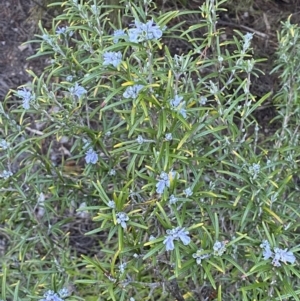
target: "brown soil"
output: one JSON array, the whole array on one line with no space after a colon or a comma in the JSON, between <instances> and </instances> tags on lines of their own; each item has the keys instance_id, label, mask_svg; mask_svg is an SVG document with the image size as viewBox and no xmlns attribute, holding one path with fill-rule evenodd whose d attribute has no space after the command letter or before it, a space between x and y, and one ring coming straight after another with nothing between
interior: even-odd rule
<instances>
[{"instance_id":1,"label":"brown soil","mask_svg":"<svg viewBox=\"0 0 300 301\"><path fill-rule=\"evenodd\" d=\"M34 33L37 32L37 19L33 17L35 12L42 11L42 8L36 4L36 1L28 0L1 0L0 3L0 100L2 100L10 89L15 89L19 86L25 84L31 79L26 70L32 70L35 72L40 73L45 65L45 58L33 60L27 60L28 57L34 54L36 45L27 44L23 46L23 43L34 38ZM42 14L43 19L47 14L46 12Z\"/></svg>"}]
</instances>

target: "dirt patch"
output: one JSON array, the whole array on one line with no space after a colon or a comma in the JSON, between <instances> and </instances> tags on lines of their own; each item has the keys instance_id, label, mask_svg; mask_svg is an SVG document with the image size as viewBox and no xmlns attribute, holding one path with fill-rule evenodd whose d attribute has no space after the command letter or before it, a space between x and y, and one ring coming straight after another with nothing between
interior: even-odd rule
<instances>
[{"instance_id":1,"label":"dirt patch","mask_svg":"<svg viewBox=\"0 0 300 301\"><path fill-rule=\"evenodd\" d=\"M31 60L27 60L27 58L35 53L34 45L27 44L25 45L21 45L25 42L34 38L34 34L37 30L37 20L33 17L33 13L37 8L37 3L30 0L2 0L0 3L0 100L2 100L9 90L17 88L18 86L26 83L31 80L26 70L33 70L38 73L42 71L45 65L45 58Z\"/></svg>"}]
</instances>

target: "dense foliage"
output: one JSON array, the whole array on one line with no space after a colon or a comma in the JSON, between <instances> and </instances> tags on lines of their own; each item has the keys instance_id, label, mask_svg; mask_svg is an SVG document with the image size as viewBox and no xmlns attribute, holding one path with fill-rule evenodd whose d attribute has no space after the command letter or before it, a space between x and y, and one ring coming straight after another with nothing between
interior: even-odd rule
<instances>
[{"instance_id":1,"label":"dense foliage","mask_svg":"<svg viewBox=\"0 0 300 301\"><path fill-rule=\"evenodd\" d=\"M297 76L299 67L299 28L286 20L279 35L278 59L273 72L280 74L281 88L275 96L268 93L261 98L251 93L251 82L263 72L257 68L251 45L253 34L237 32L230 38L217 25L218 15L225 1L208 0L196 11L160 11L151 0L127 0L111 7L98 0L80 2L70 0L54 5L63 7L63 13L54 19L52 31L42 29L36 40L37 55L49 58L49 64L40 76L31 72L32 82L11 93L0 105L0 177L1 189L0 238L4 249L1 258L1 299L6 300L179 300L299 300L299 272L297 268L299 213L298 157L299 147L299 80ZM257 113L268 101L278 110L271 124L265 125ZM185 27L183 19L192 15L198 20L197 24ZM177 46L181 43L188 45L190 50L182 51ZM109 17L113 14L117 16L112 24ZM262 131L262 126L270 128L268 132Z\"/></svg>"}]
</instances>

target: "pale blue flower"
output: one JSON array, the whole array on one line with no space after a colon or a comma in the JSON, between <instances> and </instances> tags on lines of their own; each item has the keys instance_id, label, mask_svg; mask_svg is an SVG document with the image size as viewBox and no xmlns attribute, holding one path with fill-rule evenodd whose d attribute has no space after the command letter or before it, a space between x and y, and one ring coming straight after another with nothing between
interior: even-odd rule
<instances>
[{"instance_id":1,"label":"pale blue flower","mask_svg":"<svg viewBox=\"0 0 300 301\"><path fill-rule=\"evenodd\" d=\"M226 250L226 243L224 241L220 242L221 241L216 241L213 247L214 253L214 255L219 256L221 256Z\"/></svg>"},{"instance_id":2,"label":"pale blue flower","mask_svg":"<svg viewBox=\"0 0 300 301\"><path fill-rule=\"evenodd\" d=\"M64 288L66 287L63 288L58 291L58 293L61 298L65 298L71 295L71 293L68 288Z\"/></svg>"},{"instance_id":3,"label":"pale blue flower","mask_svg":"<svg viewBox=\"0 0 300 301\"><path fill-rule=\"evenodd\" d=\"M192 196L193 192L191 188L189 186L187 189L183 190L183 192L186 196L187 197Z\"/></svg>"},{"instance_id":4,"label":"pale blue flower","mask_svg":"<svg viewBox=\"0 0 300 301\"><path fill-rule=\"evenodd\" d=\"M181 115L185 118L187 117L186 110L184 107L180 107L182 108L178 108L180 109L178 110Z\"/></svg>"},{"instance_id":5,"label":"pale blue flower","mask_svg":"<svg viewBox=\"0 0 300 301\"><path fill-rule=\"evenodd\" d=\"M203 249L198 249L200 250L196 250L198 251L192 255L194 259L195 258L196 259L196 263L199 265L201 264L202 260L210 257L210 254L203 254L204 249L203 251Z\"/></svg>"},{"instance_id":6,"label":"pale blue flower","mask_svg":"<svg viewBox=\"0 0 300 301\"><path fill-rule=\"evenodd\" d=\"M22 90L18 90L16 94L17 97L22 98L23 103L22 105L25 110L29 109L30 107L30 103L35 100L35 96L30 91L23 87Z\"/></svg>"},{"instance_id":7,"label":"pale blue flower","mask_svg":"<svg viewBox=\"0 0 300 301\"><path fill-rule=\"evenodd\" d=\"M178 200L178 198L177 198L172 194L169 199L169 204L171 205L176 204L176 203Z\"/></svg>"},{"instance_id":8,"label":"pale blue flower","mask_svg":"<svg viewBox=\"0 0 300 301\"><path fill-rule=\"evenodd\" d=\"M125 92L123 93L123 97L126 98L135 98L133 99L137 98L138 95L140 91L144 86L145 85L141 85L137 84L137 85L130 86L126 88Z\"/></svg>"},{"instance_id":9,"label":"pale blue flower","mask_svg":"<svg viewBox=\"0 0 300 301\"><path fill-rule=\"evenodd\" d=\"M127 265L126 263L123 263L118 266L118 267L121 274L123 274L125 271L125 269Z\"/></svg>"},{"instance_id":10,"label":"pale blue flower","mask_svg":"<svg viewBox=\"0 0 300 301\"><path fill-rule=\"evenodd\" d=\"M11 144L6 141L7 140L1 139L0 142L0 148L2 148L4 150L8 149L10 145Z\"/></svg>"},{"instance_id":11,"label":"pale blue flower","mask_svg":"<svg viewBox=\"0 0 300 301\"><path fill-rule=\"evenodd\" d=\"M113 43L116 43L114 44L118 43L119 39L126 37L125 31L122 29L118 29L114 31L113 36L114 36Z\"/></svg>"},{"instance_id":12,"label":"pale blue flower","mask_svg":"<svg viewBox=\"0 0 300 301\"><path fill-rule=\"evenodd\" d=\"M175 95L174 99L171 99L170 102L172 108L176 108L180 105L183 98L182 96Z\"/></svg>"},{"instance_id":13,"label":"pale blue flower","mask_svg":"<svg viewBox=\"0 0 300 301\"><path fill-rule=\"evenodd\" d=\"M167 133L166 135L165 133L165 138L167 141L171 141L173 139L172 134L173 133Z\"/></svg>"},{"instance_id":14,"label":"pale blue flower","mask_svg":"<svg viewBox=\"0 0 300 301\"><path fill-rule=\"evenodd\" d=\"M179 238L182 242L184 245L188 245L191 241L190 237L188 236L189 234L189 232L184 229L186 228L182 228L178 227L177 226L176 231L174 234L175 238Z\"/></svg>"},{"instance_id":15,"label":"pale blue flower","mask_svg":"<svg viewBox=\"0 0 300 301\"><path fill-rule=\"evenodd\" d=\"M139 43L137 42L142 42L148 40L157 39L161 38L162 34L162 31L159 26L155 25L153 20L149 20L148 22L144 23L135 20L135 28L132 28L128 30L129 40L130 42Z\"/></svg>"},{"instance_id":16,"label":"pale blue flower","mask_svg":"<svg viewBox=\"0 0 300 301\"><path fill-rule=\"evenodd\" d=\"M112 132L110 131L109 131L105 133L105 137L107 137L107 138L111 136Z\"/></svg>"},{"instance_id":17,"label":"pale blue flower","mask_svg":"<svg viewBox=\"0 0 300 301\"><path fill-rule=\"evenodd\" d=\"M158 194L162 194L165 188L166 187L170 187L170 183L169 176L166 172L161 172L158 183L156 185L156 189L157 187L156 191Z\"/></svg>"},{"instance_id":18,"label":"pale blue flower","mask_svg":"<svg viewBox=\"0 0 300 301\"><path fill-rule=\"evenodd\" d=\"M12 176L14 174L10 171L5 170L0 174L0 178L4 178L5 180Z\"/></svg>"},{"instance_id":19,"label":"pale blue flower","mask_svg":"<svg viewBox=\"0 0 300 301\"><path fill-rule=\"evenodd\" d=\"M117 208L116 207L116 205L114 201L112 200L111 199L108 203L108 207L112 208L113 209Z\"/></svg>"},{"instance_id":20,"label":"pale blue flower","mask_svg":"<svg viewBox=\"0 0 300 301\"><path fill-rule=\"evenodd\" d=\"M261 248L270 248L270 245L268 241L267 240L263 240L261 244L260 245Z\"/></svg>"},{"instance_id":21,"label":"pale blue flower","mask_svg":"<svg viewBox=\"0 0 300 301\"><path fill-rule=\"evenodd\" d=\"M71 82L73 80L73 76L72 75L68 75L66 78L66 81Z\"/></svg>"},{"instance_id":22,"label":"pale blue flower","mask_svg":"<svg viewBox=\"0 0 300 301\"><path fill-rule=\"evenodd\" d=\"M157 238L153 235L150 235L149 240L150 241L152 241L156 239Z\"/></svg>"},{"instance_id":23,"label":"pale blue flower","mask_svg":"<svg viewBox=\"0 0 300 301\"><path fill-rule=\"evenodd\" d=\"M127 224L126 223L129 219L129 218L126 213L122 212L120 212L116 214L116 219L117 223L121 225L121 227L125 229L127 228Z\"/></svg>"},{"instance_id":24,"label":"pale blue flower","mask_svg":"<svg viewBox=\"0 0 300 301\"><path fill-rule=\"evenodd\" d=\"M248 49L250 47L252 38L253 38L253 34L251 33L246 33L243 38L244 38L243 49L242 53L245 53Z\"/></svg>"},{"instance_id":25,"label":"pale blue flower","mask_svg":"<svg viewBox=\"0 0 300 301\"><path fill-rule=\"evenodd\" d=\"M112 169L107 173L111 176L115 176L116 174L116 170L114 169Z\"/></svg>"},{"instance_id":26,"label":"pale blue flower","mask_svg":"<svg viewBox=\"0 0 300 301\"><path fill-rule=\"evenodd\" d=\"M133 29L129 29L128 32L128 40L133 43L138 43L139 41L139 30L135 28L131 28Z\"/></svg>"},{"instance_id":27,"label":"pale blue flower","mask_svg":"<svg viewBox=\"0 0 300 301\"><path fill-rule=\"evenodd\" d=\"M207 98L203 96L201 96L199 101L200 105L205 105L207 102Z\"/></svg>"},{"instance_id":28,"label":"pale blue flower","mask_svg":"<svg viewBox=\"0 0 300 301\"><path fill-rule=\"evenodd\" d=\"M89 148L89 149L86 153L85 160L87 164L91 163L92 164L96 164L98 160L98 156L96 152L91 148Z\"/></svg>"},{"instance_id":29,"label":"pale blue flower","mask_svg":"<svg viewBox=\"0 0 300 301\"><path fill-rule=\"evenodd\" d=\"M189 232L184 229L186 228L177 227L173 229L169 229L165 232L168 234L163 242L165 244L167 252L168 251L173 250L175 246L174 245L174 240L181 240L181 241L184 245L188 245L189 244L191 240L189 236L188 237Z\"/></svg>"},{"instance_id":30,"label":"pale blue flower","mask_svg":"<svg viewBox=\"0 0 300 301\"><path fill-rule=\"evenodd\" d=\"M104 66L108 65L112 65L116 68L122 61L122 54L119 50L119 52L104 52L103 55L103 64Z\"/></svg>"},{"instance_id":31,"label":"pale blue flower","mask_svg":"<svg viewBox=\"0 0 300 301\"><path fill-rule=\"evenodd\" d=\"M182 96L175 95L174 99L171 99L170 101L171 109L178 111L185 119L187 116L185 106L185 102L181 102L183 98Z\"/></svg>"},{"instance_id":32,"label":"pale blue flower","mask_svg":"<svg viewBox=\"0 0 300 301\"><path fill-rule=\"evenodd\" d=\"M67 27L60 27L58 26L56 30L56 34L58 35L62 34L65 35L66 33Z\"/></svg>"},{"instance_id":33,"label":"pale blue flower","mask_svg":"<svg viewBox=\"0 0 300 301\"><path fill-rule=\"evenodd\" d=\"M174 237L172 235L168 235L163 242L164 243L166 247L166 251L169 251L174 250L175 246L174 245Z\"/></svg>"},{"instance_id":34,"label":"pale blue flower","mask_svg":"<svg viewBox=\"0 0 300 301\"><path fill-rule=\"evenodd\" d=\"M294 263L296 259L292 252L291 251L287 251L287 249L275 248L274 249L274 257L272 261L272 264L276 267L282 266L281 265L280 261L284 263L286 263L288 262L292 264Z\"/></svg>"},{"instance_id":35,"label":"pale blue flower","mask_svg":"<svg viewBox=\"0 0 300 301\"><path fill-rule=\"evenodd\" d=\"M271 251L269 242L266 240L264 240L260 246L263 250L263 259L266 260L272 257L273 256L273 252Z\"/></svg>"},{"instance_id":36,"label":"pale blue flower","mask_svg":"<svg viewBox=\"0 0 300 301\"><path fill-rule=\"evenodd\" d=\"M51 290L47 291L43 296L45 298L38 300L41 301L65 301L59 297L58 294Z\"/></svg>"},{"instance_id":37,"label":"pale blue flower","mask_svg":"<svg viewBox=\"0 0 300 301\"><path fill-rule=\"evenodd\" d=\"M285 263L288 262L292 264L294 263L296 259L292 251L288 251L288 249L283 249L275 248L274 250L275 254L279 253L280 255L280 260Z\"/></svg>"},{"instance_id":38,"label":"pale blue flower","mask_svg":"<svg viewBox=\"0 0 300 301\"><path fill-rule=\"evenodd\" d=\"M141 135L138 135L138 138L136 140L138 144L143 144L145 141Z\"/></svg>"},{"instance_id":39,"label":"pale blue flower","mask_svg":"<svg viewBox=\"0 0 300 301\"><path fill-rule=\"evenodd\" d=\"M266 247L263 251L263 259L266 260L272 257L273 256L273 252L271 250L269 246L267 249Z\"/></svg>"},{"instance_id":40,"label":"pale blue flower","mask_svg":"<svg viewBox=\"0 0 300 301\"><path fill-rule=\"evenodd\" d=\"M86 90L76 82L74 87L72 87L68 89L70 93L74 96L77 96L79 98L83 95L87 93L87 90Z\"/></svg>"},{"instance_id":41,"label":"pale blue flower","mask_svg":"<svg viewBox=\"0 0 300 301\"><path fill-rule=\"evenodd\" d=\"M259 173L260 169L260 164L253 163L252 168L251 168L254 174L255 174Z\"/></svg>"}]
</instances>

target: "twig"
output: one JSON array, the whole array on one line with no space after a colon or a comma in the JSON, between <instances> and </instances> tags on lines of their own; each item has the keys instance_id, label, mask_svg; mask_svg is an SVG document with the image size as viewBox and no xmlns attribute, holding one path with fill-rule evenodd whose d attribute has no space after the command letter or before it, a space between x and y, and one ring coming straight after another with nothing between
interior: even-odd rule
<instances>
[{"instance_id":1,"label":"twig","mask_svg":"<svg viewBox=\"0 0 300 301\"><path fill-rule=\"evenodd\" d=\"M38 130L33 129L29 127L26 127L24 128L33 133L41 136L45 134L44 133Z\"/></svg>"},{"instance_id":2,"label":"twig","mask_svg":"<svg viewBox=\"0 0 300 301\"><path fill-rule=\"evenodd\" d=\"M225 21L219 20L218 20L217 24L222 25L234 27L237 27L246 30L255 34L255 35L265 39L267 39L271 36L270 35L263 33L254 29L250 27L238 24Z\"/></svg>"}]
</instances>

